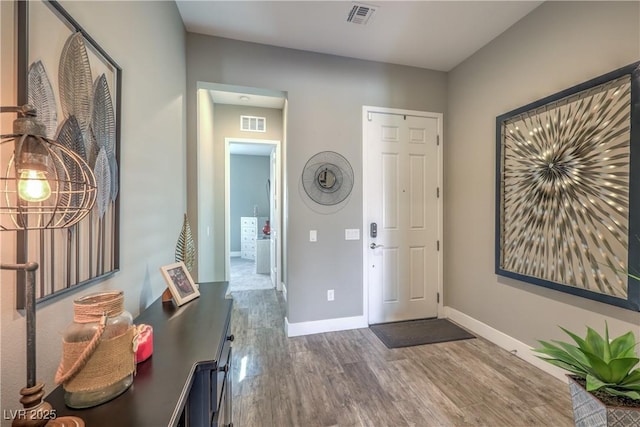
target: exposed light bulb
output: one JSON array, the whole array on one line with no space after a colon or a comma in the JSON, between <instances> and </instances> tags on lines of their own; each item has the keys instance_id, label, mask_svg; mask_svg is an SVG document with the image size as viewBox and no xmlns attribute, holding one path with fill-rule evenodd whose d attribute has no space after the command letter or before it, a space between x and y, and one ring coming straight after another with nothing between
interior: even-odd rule
<instances>
[{"instance_id":1,"label":"exposed light bulb","mask_svg":"<svg viewBox=\"0 0 640 427\"><path fill-rule=\"evenodd\" d=\"M21 199L28 202L40 202L48 199L51 194L51 187L43 171L29 169L25 169L20 172L20 177L18 183L18 194Z\"/></svg>"}]
</instances>

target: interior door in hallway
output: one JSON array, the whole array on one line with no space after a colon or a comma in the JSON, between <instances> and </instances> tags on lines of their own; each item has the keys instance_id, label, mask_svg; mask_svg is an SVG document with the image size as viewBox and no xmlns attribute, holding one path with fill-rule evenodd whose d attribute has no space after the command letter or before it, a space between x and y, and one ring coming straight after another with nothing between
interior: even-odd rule
<instances>
[{"instance_id":1,"label":"interior door in hallway","mask_svg":"<svg viewBox=\"0 0 640 427\"><path fill-rule=\"evenodd\" d=\"M441 160L439 139L440 117L431 117L373 112L367 112L364 118L364 126L365 196L364 200L367 224L365 232L368 236L364 259L368 268L367 274L370 324L433 317L438 315L438 295L441 264L439 254L440 217L439 188Z\"/></svg>"}]
</instances>

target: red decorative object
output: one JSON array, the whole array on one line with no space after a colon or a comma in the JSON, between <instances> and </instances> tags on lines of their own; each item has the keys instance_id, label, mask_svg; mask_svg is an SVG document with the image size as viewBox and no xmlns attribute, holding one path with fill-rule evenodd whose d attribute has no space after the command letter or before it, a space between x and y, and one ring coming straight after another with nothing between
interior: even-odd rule
<instances>
[{"instance_id":1,"label":"red decorative object","mask_svg":"<svg viewBox=\"0 0 640 427\"><path fill-rule=\"evenodd\" d=\"M262 230L264 235L270 235L270 221L268 220L266 220L266 222Z\"/></svg>"},{"instance_id":2,"label":"red decorative object","mask_svg":"<svg viewBox=\"0 0 640 427\"><path fill-rule=\"evenodd\" d=\"M137 340L136 359L136 363L140 363L148 359L152 355L153 351L153 330L151 326L146 324L137 325L138 333Z\"/></svg>"}]
</instances>

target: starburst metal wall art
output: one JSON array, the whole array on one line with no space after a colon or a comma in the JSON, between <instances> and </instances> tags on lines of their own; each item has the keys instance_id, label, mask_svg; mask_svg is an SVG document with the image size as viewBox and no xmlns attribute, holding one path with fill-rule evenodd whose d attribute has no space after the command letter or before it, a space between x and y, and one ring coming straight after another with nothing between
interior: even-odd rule
<instances>
[{"instance_id":1,"label":"starburst metal wall art","mask_svg":"<svg viewBox=\"0 0 640 427\"><path fill-rule=\"evenodd\" d=\"M632 276L640 276L640 213L640 111L640 62L625 67L497 117L496 230L496 274L505 276L634 310L640 312L640 282Z\"/></svg>"}]
</instances>

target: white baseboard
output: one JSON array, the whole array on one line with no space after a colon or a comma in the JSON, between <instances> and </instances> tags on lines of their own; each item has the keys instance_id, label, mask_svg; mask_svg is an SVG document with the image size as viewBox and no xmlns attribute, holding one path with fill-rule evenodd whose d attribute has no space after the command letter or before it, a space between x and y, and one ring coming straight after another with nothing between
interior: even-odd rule
<instances>
[{"instance_id":1,"label":"white baseboard","mask_svg":"<svg viewBox=\"0 0 640 427\"><path fill-rule=\"evenodd\" d=\"M239 257L241 256L241 252L239 251L237 252L230 252L230 257Z\"/></svg>"},{"instance_id":2,"label":"white baseboard","mask_svg":"<svg viewBox=\"0 0 640 427\"><path fill-rule=\"evenodd\" d=\"M368 323L364 316L354 316L356 317L338 318L315 321L293 323L289 323L288 318L285 316L285 334L290 337L337 331L364 328L368 327Z\"/></svg>"},{"instance_id":3,"label":"white baseboard","mask_svg":"<svg viewBox=\"0 0 640 427\"><path fill-rule=\"evenodd\" d=\"M566 372L538 358L532 350L530 346L494 328L469 316L449 306L444 306L444 316L475 334L484 338L531 364L566 383L567 381Z\"/></svg>"}]
</instances>

